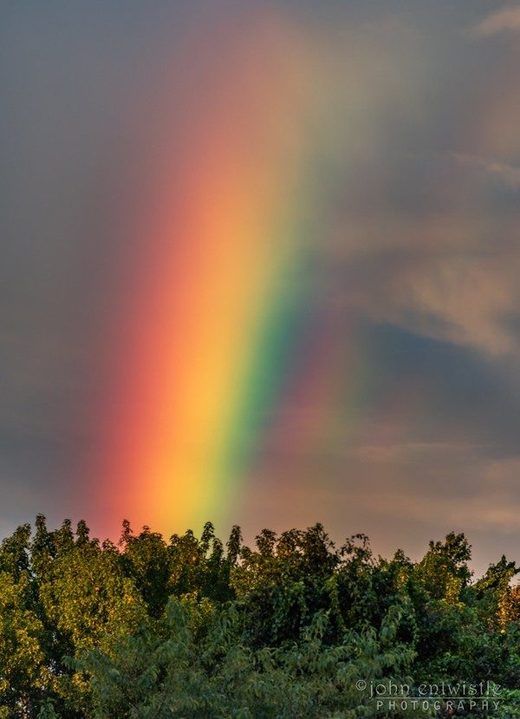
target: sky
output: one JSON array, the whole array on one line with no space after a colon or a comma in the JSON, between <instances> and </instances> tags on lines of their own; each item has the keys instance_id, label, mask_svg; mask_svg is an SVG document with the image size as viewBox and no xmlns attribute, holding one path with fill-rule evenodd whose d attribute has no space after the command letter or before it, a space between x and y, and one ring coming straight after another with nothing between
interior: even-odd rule
<instances>
[{"instance_id":1,"label":"sky","mask_svg":"<svg viewBox=\"0 0 520 719\"><path fill-rule=\"evenodd\" d=\"M51 523L84 517L97 535L117 538L122 519L169 534L212 520L223 535L237 522L249 539L266 526L278 531L322 522L337 542L358 531L368 534L376 551L388 555L400 546L414 558L450 530L466 532L479 570L504 554L517 561L520 526L520 169L520 5L479 0L440 3L436 0L170 0L3 2L0 7L0 537L42 511Z\"/></svg>"}]
</instances>

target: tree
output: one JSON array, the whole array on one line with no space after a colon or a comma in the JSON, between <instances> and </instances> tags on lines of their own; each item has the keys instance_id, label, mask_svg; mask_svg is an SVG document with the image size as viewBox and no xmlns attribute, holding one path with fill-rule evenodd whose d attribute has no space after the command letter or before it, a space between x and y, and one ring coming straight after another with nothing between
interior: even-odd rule
<instances>
[{"instance_id":1,"label":"tree","mask_svg":"<svg viewBox=\"0 0 520 719\"><path fill-rule=\"evenodd\" d=\"M3 570L0 574L0 706L11 711L30 716L33 708L42 696L49 684L49 670L46 664L42 644L44 627L32 607L31 584L26 572L18 578Z\"/></svg>"},{"instance_id":2,"label":"tree","mask_svg":"<svg viewBox=\"0 0 520 719\"><path fill-rule=\"evenodd\" d=\"M338 549L319 523L305 530L291 529L279 535L263 529L252 548L244 545L239 527L234 526L226 546L215 536L214 526L207 522L199 538L189 531L166 542L146 526L136 535L125 521L119 547L93 538L85 522L80 521L74 533L69 519L52 532L39 514L33 536L28 525L21 526L0 544L0 719L247 719L326 719L375 718L373 701L355 686L358 679L414 685L423 682L477 682L488 679L503 685L502 709L489 719L511 719L520 708L520 588L512 585L517 566L503 557L474 583L469 569L470 547L464 535L452 533L443 541L431 542L423 559L414 563L399 549L391 559L373 556L367 536L354 534ZM391 719L408 716L396 708Z\"/></svg>"}]
</instances>

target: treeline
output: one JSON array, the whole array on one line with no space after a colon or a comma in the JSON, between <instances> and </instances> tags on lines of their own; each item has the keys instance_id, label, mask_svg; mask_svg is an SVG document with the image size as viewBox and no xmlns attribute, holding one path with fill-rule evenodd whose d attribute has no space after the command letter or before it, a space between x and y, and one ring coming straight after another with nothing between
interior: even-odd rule
<instances>
[{"instance_id":1,"label":"treeline","mask_svg":"<svg viewBox=\"0 0 520 719\"><path fill-rule=\"evenodd\" d=\"M198 538L191 532L166 540L146 527L136 535L125 521L119 545L92 538L83 520L74 531L69 520L50 532L42 515L37 517L34 530L28 524L20 527L0 545L0 717L87 719L347 719L357 717L483 716L503 719L520 716L520 590L512 581L519 570L503 557L475 582L468 566L472 551L464 535L450 533L444 541L432 542L421 562L413 562L399 549L391 560L372 555L367 536L357 534L337 548L319 524L304 531L294 529L278 535L266 529L260 533L253 549L243 544L239 527L234 527L226 544L218 539L209 523ZM489 682L495 687L494 702L484 703L490 684L476 692L480 702L439 702L436 694L441 683L463 686ZM416 704L394 700L406 685L409 698L419 694L429 700ZM374 687L387 687L393 701L381 701Z\"/></svg>"}]
</instances>

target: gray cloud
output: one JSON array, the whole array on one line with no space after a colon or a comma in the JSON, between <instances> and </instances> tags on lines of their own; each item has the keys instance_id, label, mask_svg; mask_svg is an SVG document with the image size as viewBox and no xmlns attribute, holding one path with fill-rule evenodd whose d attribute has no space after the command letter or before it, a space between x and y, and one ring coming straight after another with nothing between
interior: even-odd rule
<instances>
[{"instance_id":1,"label":"gray cloud","mask_svg":"<svg viewBox=\"0 0 520 719\"><path fill-rule=\"evenodd\" d=\"M292 442L284 449L268 436L273 463L254 474L236 520L253 534L264 524L280 529L321 519L336 534L367 530L383 552L399 544L419 552L430 538L456 527L477 535L480 555L491 562L493 552L516 551L520 414L518 374L520 367L520 218L517 205L520 176L518 57L508 43L474 40L519 31L520 15L516 6L502 8L487 16L488 2L291 2L273 2L309 52L318 101L303 130L315 145L306 160L307 218L304 231L312 256L307 314L333 316L341 351L356 354L368 377L356 393L332 400L325 423L317 408L296 405L283 410ZM0 13L0 91L2 95L0 178L2 219L0 280L0 532L42 510L59 522L63 514L94 513L98 507L82 474L102 433L91 412L105 392L107 367L120 359L101 355L110 314L120 288L123 259L133 250L127 224L146 191L146 169L167 151L182 152L190 112L204 92L211 93L215 66L226 69L218 38L225 32L247 32L254 3L132 2L79 7L65 2L5 4ZM189 35L192 54L179 52ZM273 502L283 488L284 500Z\"/></svg>"},{"instance_id":2,"label":"gray cloud","mask_svg":"<svg viewBox=\"0 0 520 719\"><path fill-rule=\"evenodd\" d=\"M488 37L499 33L510 32L515 33L520 31L520 9L517 4L501 8L490 14L473 27L473 33L479 37Z\"/></svg>"},{"instance_id":3,"label":"gray cloud","mask_svg":"<svg viewBox=\"0 0 520 719\"><path fill-rule=\"evenodd\" d=\"M462 164L485 174L502 182L513 189L520 189L520 167L518 167L496 161L470 155L459 154L461 155L455 155L455 159Z\"/></svg>"}]
</instances>

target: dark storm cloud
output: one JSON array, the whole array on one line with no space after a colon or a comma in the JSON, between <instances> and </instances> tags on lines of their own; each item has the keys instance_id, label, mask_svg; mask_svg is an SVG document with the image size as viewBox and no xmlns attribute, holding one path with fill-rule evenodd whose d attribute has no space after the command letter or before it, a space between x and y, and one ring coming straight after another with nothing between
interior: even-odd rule
<instances>
[{"instance_id":1,"label":"dark storm cloud","mask_svg":"<svg viewBox=\"0 0 520 719\"><path fill-rule=\"evenodd\" d=\"M517 456L518 448L518 422L520 406L520 387L514 385L505 372L497 371L496 365L470 349L424 337L389 325L365 328L369 356L383 356L385 360L372 382L370 391L373 398L380 398L389 387L402 385L404 379L420 386L424 399L423 416L419 416L414 431L425 439L432 435L434 441L442 441L449 444L451 432L454 426L465 429L465 442L473 445L478 456L492 458Z\"/></svg>"}]
</instances>

